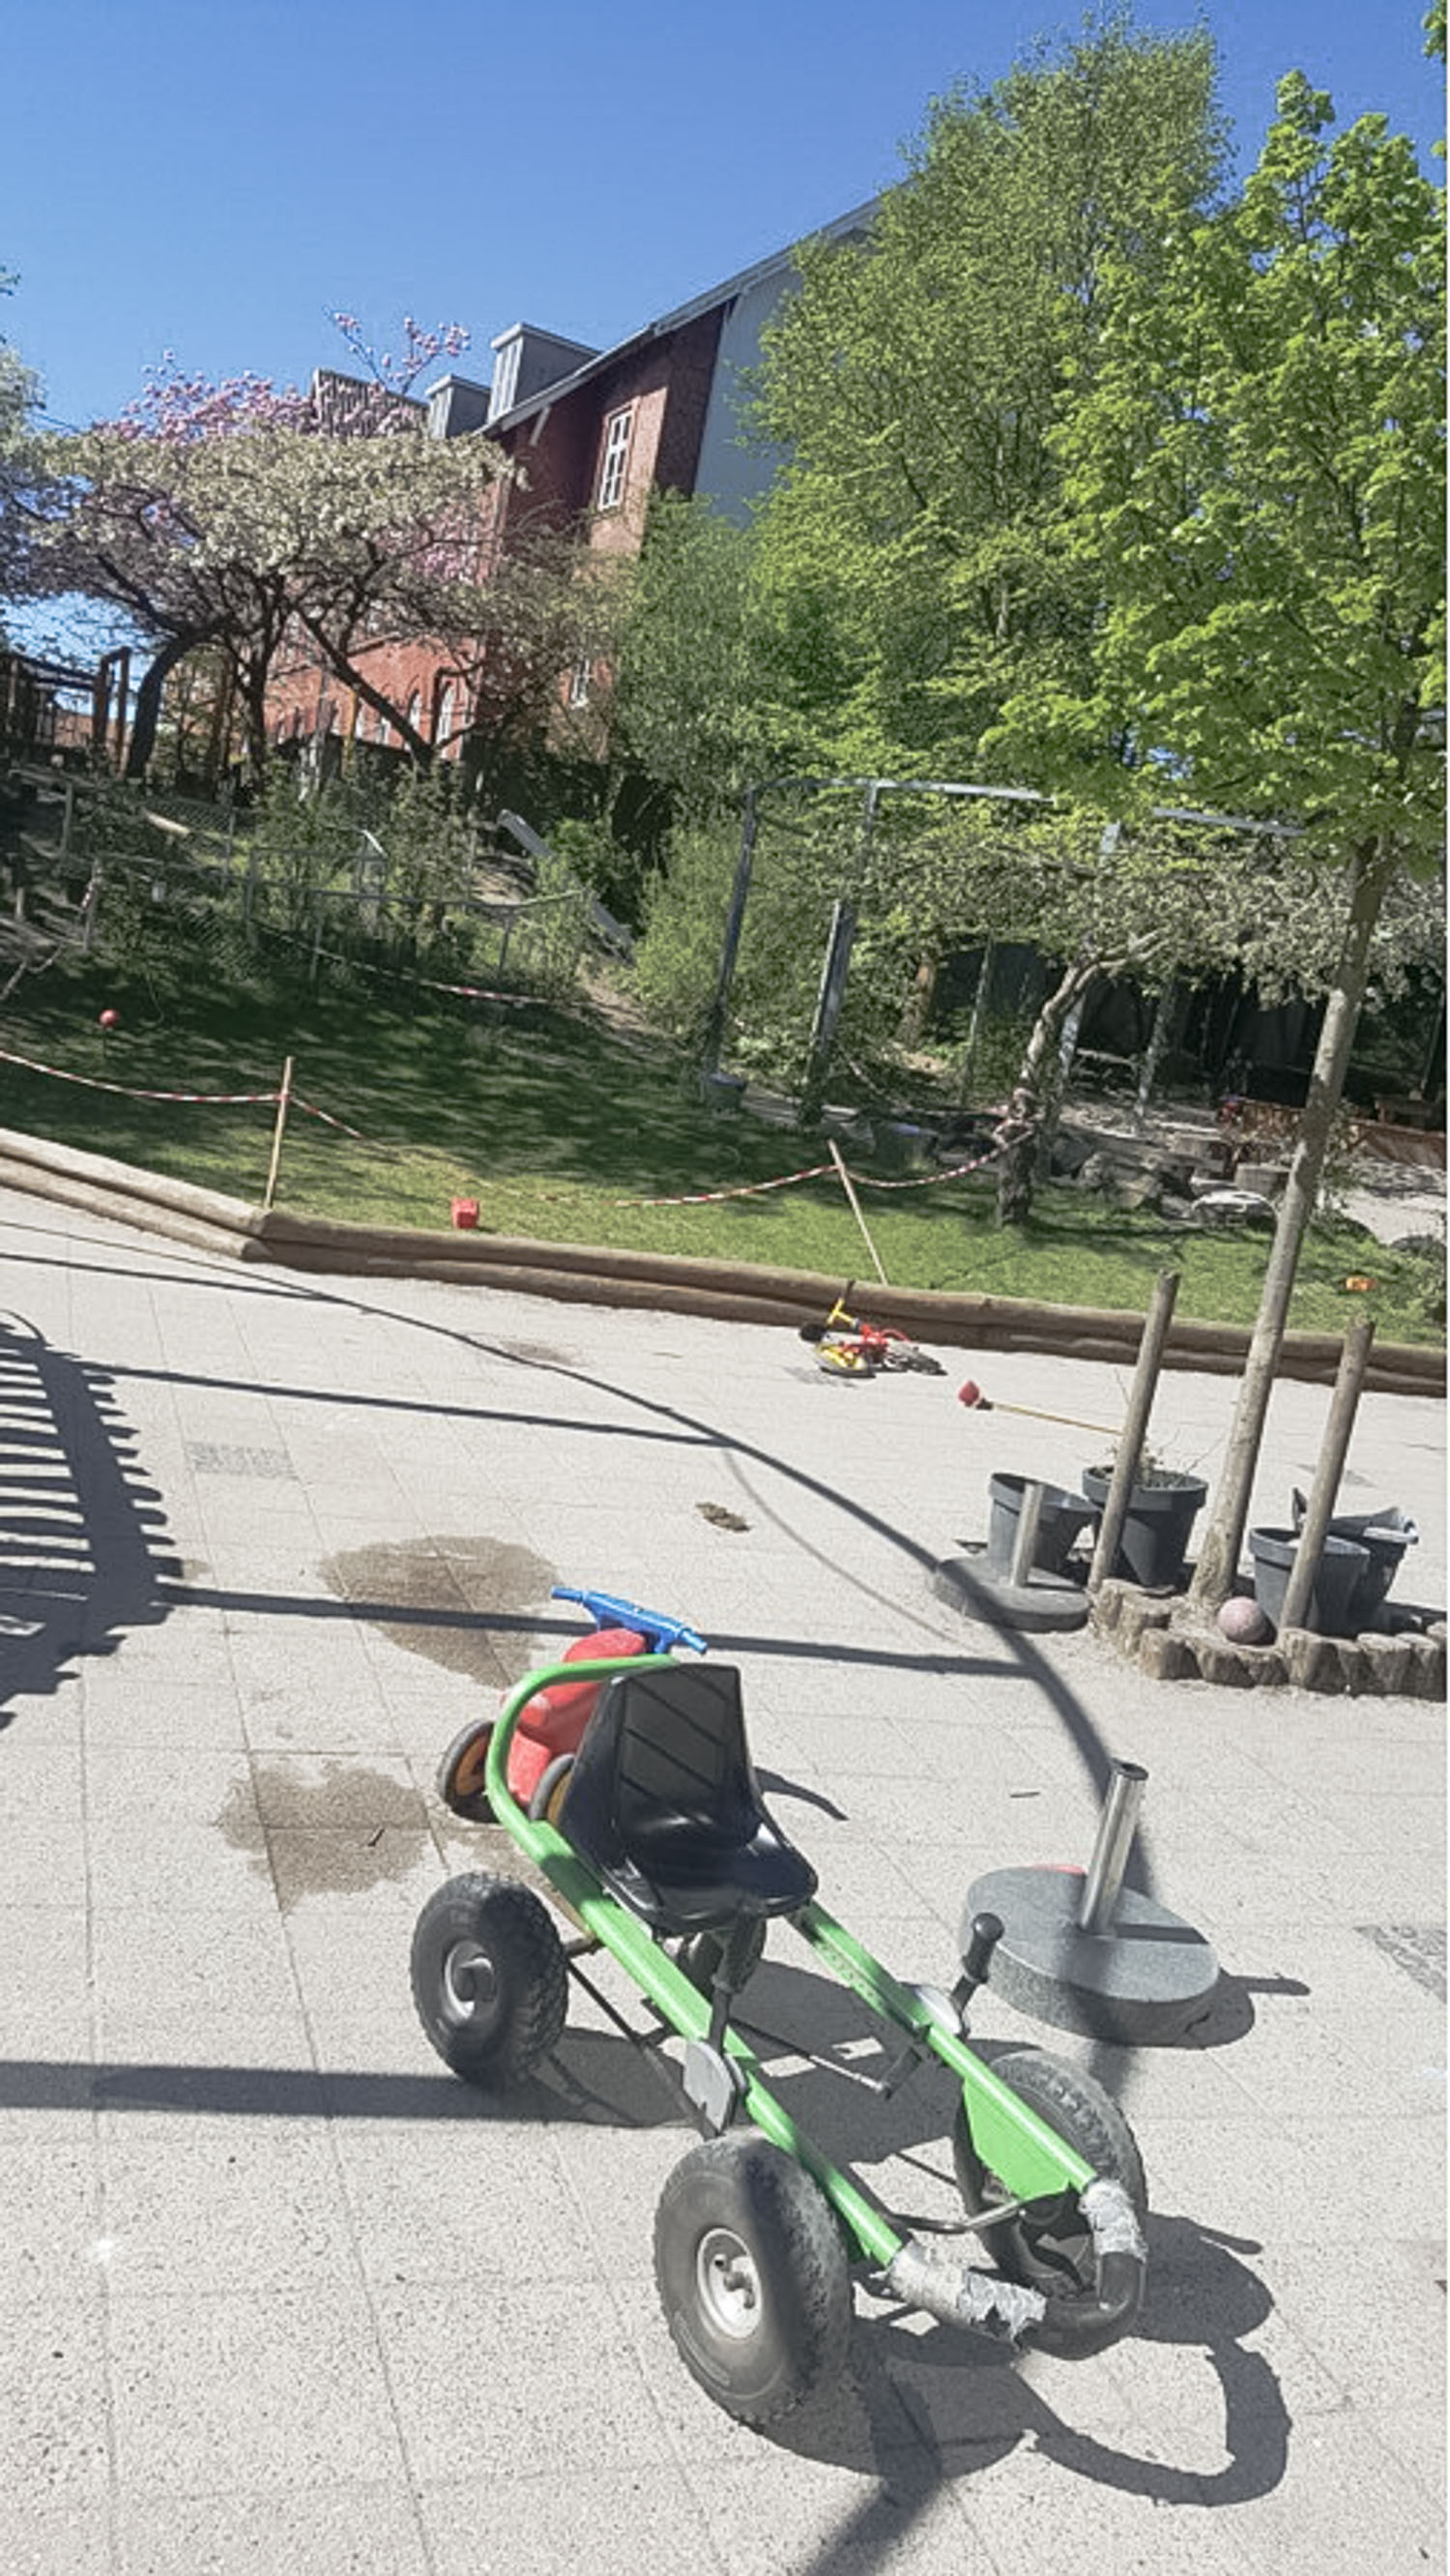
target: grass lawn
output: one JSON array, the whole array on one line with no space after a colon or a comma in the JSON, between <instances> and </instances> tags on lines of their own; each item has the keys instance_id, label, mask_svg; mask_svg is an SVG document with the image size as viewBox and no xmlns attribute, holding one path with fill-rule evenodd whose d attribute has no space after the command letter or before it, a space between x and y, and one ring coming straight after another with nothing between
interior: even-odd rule
<instances>
[{"instance_id":1,"label":"grass lawn","mask_svg":"<svg viewBox=\"0 0 1450 2576\"><path fill-rule=\"evenodd\" d=\"M0 1046L74 1072L142 1088L212 1091L275 1090L290 1051L299 1095L363 1131L360 1144L300 1114L289 1124L278 1204L362 1222L446 1228L454 1194L477 1196L484 1228L499 1233L742 1259L862 1278L871 1265L834 1179L707 1207L637 1207L619 1203L770 1178L819 1159L819 1148L790 1132L706 1114L676 1059L561 1009L446 1006L419 1013L374 991L301 993L294 1001L220 989L162 997L96 962L70 958L24 982L6 1004ZM1117 1213L1067 1187L1045 1190L1026 1229L998 1232L989 1177L913 1191L862 1193L868 1221L894 1283L1141 1311L1160 1268L1180 1269L1179 1314L1207 1321L1250 1324L1257 1308L1267 1237L1180 1232L1148 1213ZM82 1088L0 1061L0 1122L256 1200L265 1184L273 1111L141 1102ZM1382 1339L1443 1343L1434 1268L1341 1224L1313 1231L1304 1251L1291 1321L1302 1330L1337 1331L1370 1304ZM103 1042L96 1016L107 1004L121 1010L120 1030ZM1376 1281L1369 1299L1343 1286L1358 1273Z\"/></svg>"}]
</instances>

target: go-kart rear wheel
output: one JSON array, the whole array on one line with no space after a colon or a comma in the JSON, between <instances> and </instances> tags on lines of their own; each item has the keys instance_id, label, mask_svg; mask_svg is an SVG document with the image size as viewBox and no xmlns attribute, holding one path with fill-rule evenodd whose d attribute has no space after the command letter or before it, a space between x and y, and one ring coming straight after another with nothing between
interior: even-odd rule
<instances>
[{"instance_id":1,"label":"go-kart rear wheel","mask_svg":"<svg viewBox=\"0 0 1450 2576\"><path fill-rule=\"evenodd\" d=\"M533 1891L518 1883L477 1872L445 1883L425 1904L414 1930L411 1959L412 1992L422 2025L437 2052L459 2077L487 2089L521 2082L557 2042L567 2018L568 1976L564 1952L549 1912Z\"/></svg>"},{"instance_id":2,"label":"go-kart rear wheel","mask_svg":"<svg viewBox=\"0 0 1450 2576\"><path fill-rule=\"evenodd\" d=\"M1003 2275L1044 2294L1048 2312L1031 2338L1037 2347L1062 2357L1085 2357L1116 2338L1121 2326L1105 2328L1096 2297L1096 2267L1089 2228L1071 2191L1033 2202L1012 2217L980 2231L982 2243ZM1142 2227L1147 2220L1147 2190L1140 2153L1123 2113L1097 2081L1052 2053L1017 2046L994 2055L991 2070L1100 2176L1123 2184ZM968 2214L977 2216L1012 2197L977 2154L965 2100L958 2110L952 2141L956 2178Z\"/></svg>"},{"instance_id":3,"label":"go-kart rear wheel","mask_svg":"<svg viewBox=\"0 0 1450 2576\"><path fill-rule=\"evenodd\" d=\"M493 1813L485 1785L487 1754L493 1731L493 1720L471 1721L450 1743L440 1762L436 1775L438 1795L451 1812L471 1822L493 1822Z\"/></svg>"},{"instance_id":4,"label":"go-kart rear wheel","mask_svg":"<svg viewBox=\"0 0 1450 2576\"><path fill-rule=\"evenodd\" d=\"M751 2129L711 2138L691 2150L669 2175L656 2212L654 2249L656 2281L670 2335L694 2379L724 2410L757 2426L786 2416L839 2370L845 2358L852 2319L846 2247L828 2202L802 2166Z\"/></svg>"}]
</instances>

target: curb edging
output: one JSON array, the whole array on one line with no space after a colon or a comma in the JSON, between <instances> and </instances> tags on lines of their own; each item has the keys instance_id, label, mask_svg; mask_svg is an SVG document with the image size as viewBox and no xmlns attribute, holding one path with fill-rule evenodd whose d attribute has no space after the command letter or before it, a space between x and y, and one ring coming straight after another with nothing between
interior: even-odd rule
<instances>
[{"instance_id":1,"label":"curb edging","mask_svg":"<svg viewBox=\"0 0 1450 2576\"><path fill-rule=\"evenodd\" d=\"M469 1232L375 1227L258 1206L194 1184L21 1133L0 1128L0 1183L237 1260L327 1276L424 1278L578 1302L673 1311L721 1320L789 1327L820 1319L842 1291L839 1277L751 1264ZM873 1320L938 1346L1030 1352L1130 1366L1137 1356L1143 1317L1134 1311L1065 1307L992 1295L873 1286L868 1301ZM1246 1329L1174 1319L1164 1355L1165 1367L1223 1375L1241 1372L1251 1339ZM1445 1397L1447 1355L1442 1349L1386 1343L1373 1346L1364 1383L1367 1391ZM1281 1349L1278 1375L1319 1384L1333 1383L1342 1350L1338 1335L1288 1333Z\"/></svg>"}]
</instances>

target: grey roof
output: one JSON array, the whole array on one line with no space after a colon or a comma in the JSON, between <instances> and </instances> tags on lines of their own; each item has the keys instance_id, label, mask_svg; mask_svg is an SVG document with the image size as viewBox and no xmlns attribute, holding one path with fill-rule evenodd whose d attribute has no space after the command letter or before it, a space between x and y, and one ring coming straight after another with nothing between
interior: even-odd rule
<instances>
[{"instance_id":1,"label":"grey roof","mask_svg":"<svg viewBox=\"0 0 1450 2576\"><path fill-rule=\"evenodd\" d=\"M670 334L719 305L730 303L774 272L790 270L798 243L792 243L660 316L616 344L590 358L584 365L533 393L487 423L489 436L525 421L636 350ZM882 202L878 196L800 238L811 239L840 239L866 230Z\"/></svg>"}]
</instances>

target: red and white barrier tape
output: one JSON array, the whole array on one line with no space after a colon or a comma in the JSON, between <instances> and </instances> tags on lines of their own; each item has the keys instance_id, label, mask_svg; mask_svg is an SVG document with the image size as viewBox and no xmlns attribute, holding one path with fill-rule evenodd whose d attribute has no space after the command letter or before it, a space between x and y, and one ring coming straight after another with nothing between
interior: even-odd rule
<instances>
[{"instance_id":1,"label":"red and white barrier tape","mask_svg":"<svg viewBox=\"0 0 1450 2576\"><path fill-rule=\"evenodd\" d=\"M747 1195L761 1194L829 1173L833 1170L833 1165L826 1163L754 1184L740 1185L715 1191L647 1198L618 1199L612 1203L617 1206L630 1207L707 1204Z\"/></svg>"},{"instance_id":2,"label":"red and white barrier tape","mask_svg":"<svg viewBox=\"0 0 1450 2576\"><path fill-rule=\"evenodd\" d=\"M766 1193L815 1178L833 1174L836 1166L827 1162L762 1182L713 1191L651 1198L618 1199L612 1203L620 1207L640 1207L708 1204L739 1197ZM970 1160L940 1171L901 1179L884 1179L852 1171L848 1175L855 1186L881 1190L917 1189L947 1182L982 1170L1015 1139L1011 1133L999 1128L989 1151Z\"/></svg>"},{"instance_id":3,"label":"red and white barrier tape","mask_svg":"<svg viewBox=\"0 0 1450 2576\"><path fill-rule=\"evenodd\" d=\"M363 1133L332 1114L306 1101L294 1092L289 1099L289 1108L302 1111L357 1141L367 1141ZM274 1102L280 1098L280 1094L267 1095Z\"/></svg>"},{"instance_id":4,"label":"red and white barrier tape","mask_svg":"<svg viewBox=\"0 0 1450 2576\"><path fill-rule=\"evenodd\" d=\"M86 1076L34 1060L10 1050L0 1049L0 1060L14 1063L34 1072L118 1096L142 1100L193 1105L253 1105L276 1106L281 1099L280 1090L239 1094L215 1094L125 1086L97 1077ZM293 1093L289 1098L289 1107L303 1112L362 1142L362 1132Z\"/></svg>"},{"instance_id":5,"label":"red and white barrier tape","mask_svg":"<svg viewBox=\"0 0 1450 2576\"><path fill-rule=\"evenodd\" d=\"M475 999L484 999L517 1007L527 1006L542 1001L544 997L509 993L463 984L442 983L428 978L405 979L417 981L429 989L446 994Z\"/></svg>"},{"instance_id":6,"label":"red and white barrier tape","mask_svg":"<svg viewBox=\"0 0 1450 2576\"><path fill-rule=\"evenodd\" d=\"M148 1100L215 1105L274 1105L279 1096L275 1091L252 1094L205 1094L193 1092L162 1090L145 1090L79 1074L34 1060L8 1050L0 1049L0 1061L9 1061L30 1070L86 1087L95 1088L121 1096Z\"/></svg>"},{"instance_id":7,"label":"red and white barrier tape","mask_svg":"<svg viewBox=\"0 0 1450 2576\"><path fill-rule=\"evenodd\" d=\"M378 965L372 961L348 956L344 953L318 948L311 952L315 957L354 968L396 982L413 984L445 994L504 1003L513 1006L527 1006L543 1001L545 997L503 992L464 984L447 983ZM300 949L308 943L291 934L277 930L267 925L270 935Z\"/></svg>"}]
</instances>

